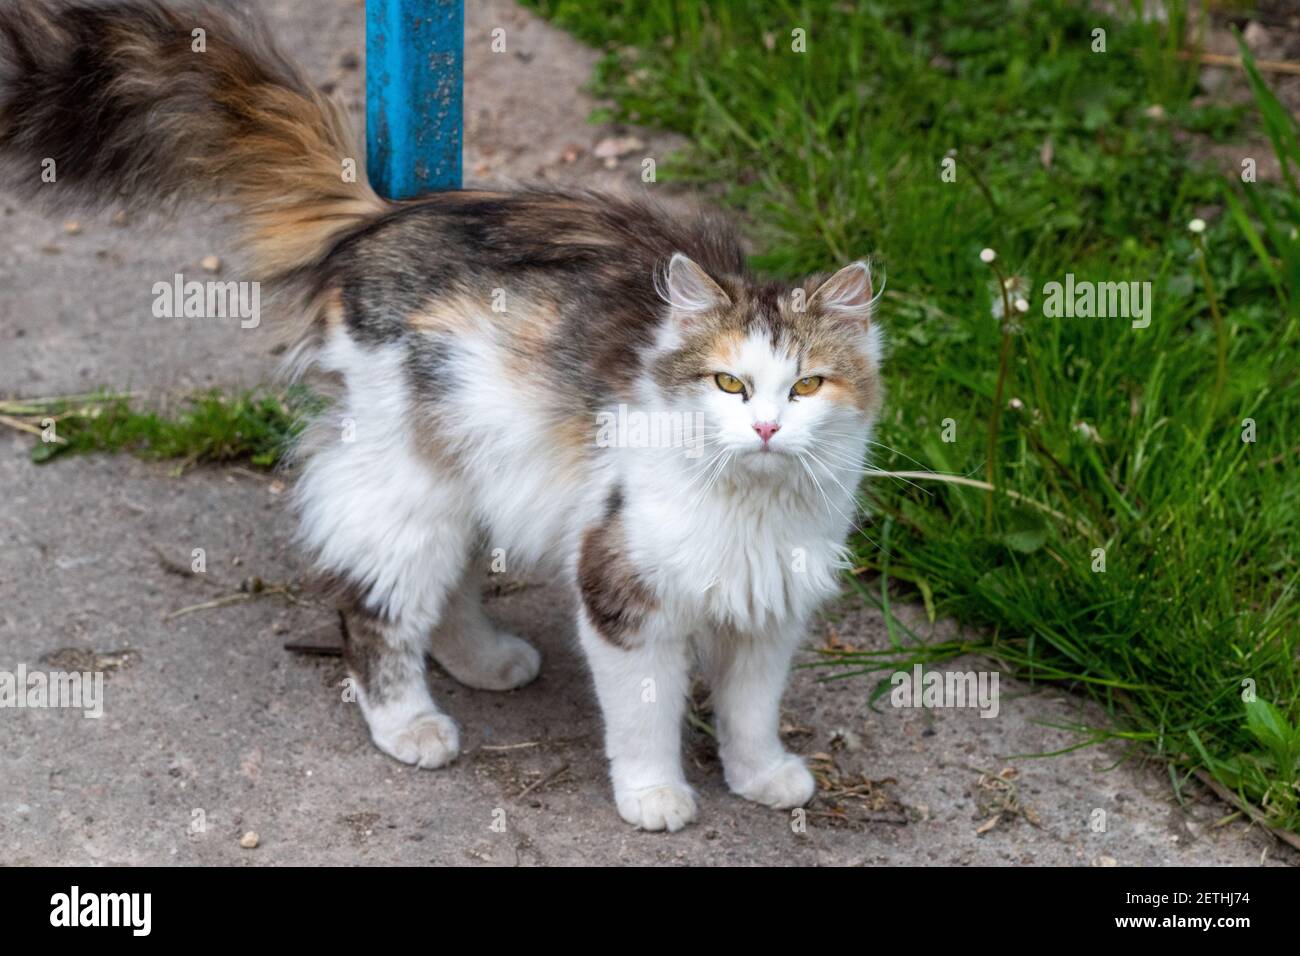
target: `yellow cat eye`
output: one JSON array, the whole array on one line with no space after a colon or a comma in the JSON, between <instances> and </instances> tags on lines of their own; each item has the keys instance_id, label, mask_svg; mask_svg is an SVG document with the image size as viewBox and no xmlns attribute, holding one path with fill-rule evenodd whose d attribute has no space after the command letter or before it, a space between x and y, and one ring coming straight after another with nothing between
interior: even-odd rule
<instances>
[{"instance_id":1,"label":"yellow cat eye","mask_svg":"<svg viewBox=\"0 0 1300 956\"><path fill-rule=\"evenodd\" d=\"M719 388L725 392L732 394L744 393L744 384L737 378L725 373L719 373L715 375L715 381Z\"/></svg>"},{"instance_id":2,"label":"yellow cat eye","mask_svg":"<svg viewBox=\"0 0 1300 956\"><path fill-rule=\"evenodd\" d=\"M801 396L811 395L819 389L823 383L823 378L820 376L810 376L798 380L792 387L792 395Z\"/></svg>"}]
</instances>

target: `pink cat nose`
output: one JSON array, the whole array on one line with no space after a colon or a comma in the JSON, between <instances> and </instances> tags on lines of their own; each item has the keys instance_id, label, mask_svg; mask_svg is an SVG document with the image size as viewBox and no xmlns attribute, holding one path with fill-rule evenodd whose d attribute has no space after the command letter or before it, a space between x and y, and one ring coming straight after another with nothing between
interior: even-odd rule
<instances>
[{"instance_id":1,"label":"pink cat nose","mask_svg":"<svg viewBox=\"0 0 1300 956\"><path fill-rule=\"evenodd\" d=\"M753 427L760 437L765 445L769 442L771 438L781 427L777 422L758 422L753 424Z\"/></svg>"}]
</instances>

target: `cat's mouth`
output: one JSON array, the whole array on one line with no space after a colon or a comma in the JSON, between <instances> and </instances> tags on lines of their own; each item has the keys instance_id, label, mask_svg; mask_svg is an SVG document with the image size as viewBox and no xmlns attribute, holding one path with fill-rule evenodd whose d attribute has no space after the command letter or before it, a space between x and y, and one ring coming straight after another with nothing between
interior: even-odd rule
<instances>
[{"instance_id":1,"label":"cat's mouth","mask_svg":"<svg viewBox=\"0 0 1300 956\"><path fill-rule=\"evenodd\" d=\"M760 443L746 448L745 459L767 464L792 458L796 455L786 444L777 445L770 443Z\"/></svg>"}]
</instances>

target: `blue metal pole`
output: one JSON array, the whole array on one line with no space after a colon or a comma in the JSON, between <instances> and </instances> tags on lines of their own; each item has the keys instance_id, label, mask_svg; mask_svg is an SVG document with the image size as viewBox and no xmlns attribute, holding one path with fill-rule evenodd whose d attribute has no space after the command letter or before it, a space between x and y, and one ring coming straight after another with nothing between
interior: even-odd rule
<instances>
[{"instance_id":1,"label":"blue metal pole","mask_svg":"<svg viewBox=\"0 0 1300 956\"><path fill-rule=\"evenodd\" d=\"M459 189L462 179L463 72L464 20L463 0L366 0L366 60L367 172L373 186L381 195L393 199L409 199L433 190Z\"/></svg>"}]
</instances>

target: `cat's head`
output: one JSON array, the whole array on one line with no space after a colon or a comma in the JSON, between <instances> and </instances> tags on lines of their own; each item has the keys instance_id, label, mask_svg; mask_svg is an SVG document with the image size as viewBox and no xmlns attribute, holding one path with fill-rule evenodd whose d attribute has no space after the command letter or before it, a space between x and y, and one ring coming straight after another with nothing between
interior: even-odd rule
<instances>
[{"instance_id":1,"label":"cat's head","mask_svg":"<svg viewBox=\"0 0 1300 956\"><path fill-rule=\"evenodd\" d=\"M866 262L854 262L829 277L815 276L793 286L713 276L681 253L672 256L657 285L669 309L648 371L662 401L674 411L698 416L698 447L709 459L719 450L730 454L732 467L767 472L804 468L800 458L840 463L845 455L860 455L884 395L879 374L882 338L871 317L874 300L871 270Z\"/></svg>"}]
</instances>

